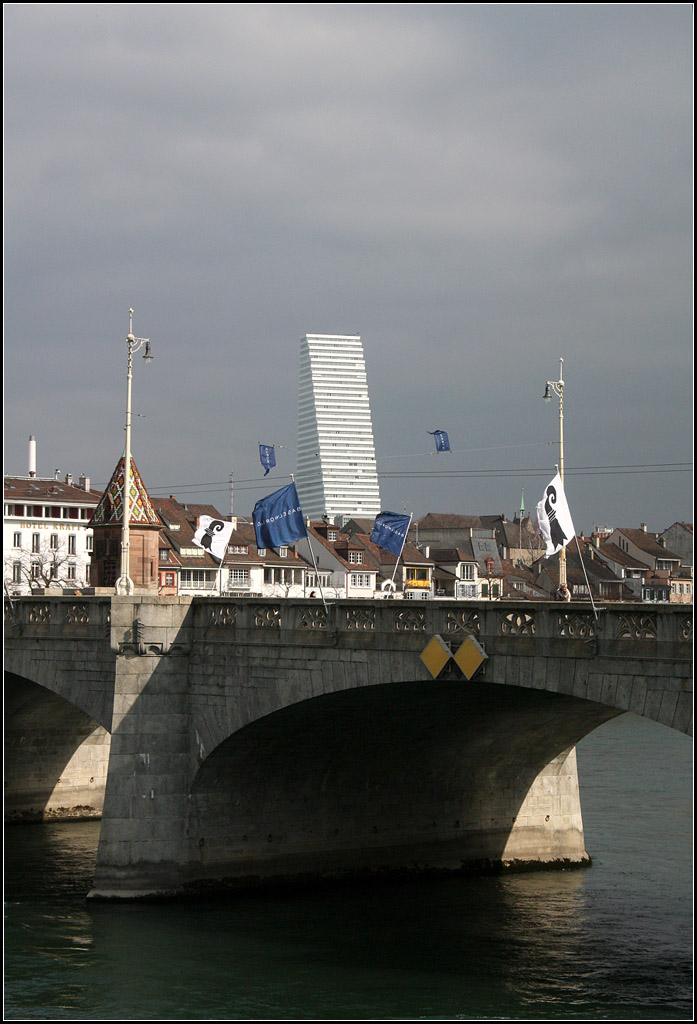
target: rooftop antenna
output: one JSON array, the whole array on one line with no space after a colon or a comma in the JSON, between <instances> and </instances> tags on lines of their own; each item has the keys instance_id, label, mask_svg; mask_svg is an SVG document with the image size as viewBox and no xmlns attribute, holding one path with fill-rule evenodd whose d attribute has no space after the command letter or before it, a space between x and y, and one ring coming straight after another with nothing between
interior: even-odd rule
<instances>
[{"instance_id":1,"label":"rooftop antenna","mask_svg":"<svg viewBox=\"0 0 697 1024\"><path fill-rule=\"evenodd\" d=\"M230 518L233 519L234 497L234 480L233 467L231 467L229 477L230 499Z\"/></svg>"}]
</instances>

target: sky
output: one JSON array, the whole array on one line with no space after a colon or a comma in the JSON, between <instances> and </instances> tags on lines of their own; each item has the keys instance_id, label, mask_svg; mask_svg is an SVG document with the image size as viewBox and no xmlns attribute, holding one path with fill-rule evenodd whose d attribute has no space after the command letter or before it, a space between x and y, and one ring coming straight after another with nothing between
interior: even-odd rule
<instances>
[{"instance_id":1,"label":"sky","mask_svg":"<svg viewBox=\"0 0 697 1024\"><path fill-rule=\"evenodd\" d=\"M364 344L383 509L414 513L507 514L534 509L559 460L558 399L542 402L546 380L558 381L563 358L566 494L577 531L646 523L653 532L692 518L693 385L692 4L53 4L4 4L4 473L27 474L29 435L36 436L38 475L87 474L94 487L104 487L124 449L129 308L133 308L133 334L152 340L153 363L134 358L132 451L150 495L211 504L229 514L232 472L235 515L249 515L257 499L288 482L295 468L300 337L307 333L360 334ZM276 444L277 467L264 479L257 444ZM452 451L437 456L431 430L447 430Z\"/></svg>"}]
</instances>

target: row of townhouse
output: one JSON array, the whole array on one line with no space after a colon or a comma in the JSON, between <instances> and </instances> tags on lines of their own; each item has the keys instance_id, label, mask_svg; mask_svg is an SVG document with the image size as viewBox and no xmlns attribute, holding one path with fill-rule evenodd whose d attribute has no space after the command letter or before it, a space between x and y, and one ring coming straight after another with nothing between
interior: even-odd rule
<instances>
[{"instance_id":1,"label":"row of townhouse","mask_svg":"<svg viewBox=\"0 0 697 1024\"><path fill-rule=\"evenodd\" d=\"M608 566L632 595L631 599L648 602L693 603L693 589L692 524L676 523L662 534L652 534L644 523L639 529L618 528L603 537L595 535L588 546L592 556L600 560ZM671 550L671 541L681 548L681 553Z\"/></svg>"},{"instance_id":2,"label":"row of townhouse","mask_svg":"<svg viewBox=\"0 0 697 1024\"><path fill-rule=\"evenodd\" d=\"M252 523L238 518L222 566L192 541L202 514L224 519L213 505L179 503L175 497L151 500L133 463L133 484L140 496L133 509L132 531L137 528L137 515L150 534L138 560L139 546L132 541L134 559L148 566L146 585L163 595L204 595L298 597L493 600L502 598L543 599L552 597L558 586L558 556L547 560L538 532L529 517L437 515L429 514L413 524L400 559L370 542L374 520L351 518L339 525L326 521L308 523L308 539L276 550L258 549ZM16 597L43 588L82 589L93 585L112 586L117 574L120 545L119 464L104 494L91 490L89 478L39 478L34 475L5 478L4 573L6 592ZM591 594L605 600L692 602L692 524L676 523L661 534L650 533L647 528L604 530L567 547L567 578L573 599L587 599Z\"/></svg>"},{"instance_id":3,"label":"row of townhouse","mask_svg":"<svg viewBox=\"0 0 697 1024\"><path fill-rule=\"evenodd\" d=\"M351 598L423 600L438 597L462 599L498 599L504 595L505 585L504 563L500 557L492 531L483 531L460 550L420 550L408 540L399 559L370 541L374 519L350 519L341 526L325 520L307 521L308 537L276 550L258 549L252 524L237 517L222 566L192 542L202 515L223 518L212 505L181 505L173 495L169 499L152 502L163 524L160 534L159 567L159 593L238 596Z\"/></svg>"},{"instance_id":4,"label":"row of townhouse","mask_svg":"<svg viewBox=\"0 0 697 1024\"><path fill-rule=\"evenodd\" d=\"M542 539L530 517L474 516L429 513L413 525L411 534L420 549L435 560L437 596L492 598L550 599L559 587L559 557L546 558ZM588 539L582 537L566 547L567 581L573 599L587 600L592 596L603 600L682 603L693 603L693 528L691 523L676 522L661 534L650 533L645 523L638 529L624 528L599 530ZM501 560L493 558L492 543ZM447 572L452 576L449 586Z\"/></svg>"}]
</instances>

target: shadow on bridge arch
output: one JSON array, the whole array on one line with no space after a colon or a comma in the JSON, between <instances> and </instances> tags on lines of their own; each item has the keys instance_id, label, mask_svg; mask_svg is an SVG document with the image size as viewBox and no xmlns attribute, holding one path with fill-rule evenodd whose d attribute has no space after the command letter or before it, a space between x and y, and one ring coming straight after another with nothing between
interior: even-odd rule
<instances>
[{"instance_id":1,"label":"shadow on bridge arch","mask_svg":"<svg viewBox=\"0 0 697 1024\"><path fill-rule=\"evenodd\" d=\"M44 686L10 672L5 672L4 738L5 742L5 779L4 798L5 820L9 822L94 818L102 815L110 745L110 734L103 726L79 707Z\"/></svg>"},{"instance_id":2,"label":"shadow on bridge arch","mask_svg":"<svg viewBox=\"0 0 697 1024\"><path fill-rule=\"evenodd\" d=\"M574 745L597 726L622 713L615 708L566 695L504 685L463 685L461 681L397 682L358 687L299 701L240 728L209 755L194 778L189 801L188 839L191 879L237 880L365 873L553 866L589 863L584 846Z\"/></svg>"}]
</instances>

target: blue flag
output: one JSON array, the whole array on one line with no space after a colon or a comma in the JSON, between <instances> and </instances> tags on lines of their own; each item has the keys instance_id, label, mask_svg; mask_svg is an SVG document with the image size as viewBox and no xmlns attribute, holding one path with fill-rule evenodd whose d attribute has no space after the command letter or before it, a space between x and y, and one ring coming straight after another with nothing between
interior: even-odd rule
<instances>
[{"instance_id":1,"label":"blue flag","mask_svg":"<svg viewBox=\"0 0 697 1024\"><path fill-rule=\"evenodd\" d=\"M404 514L397 514L385 511L380 513L376 518L374 527L370 537L370 541L395 554L399 559L406 541L407 533L411 520L411 516Z\"/></svg>"},{"instance_id":2,"label":"blue flag","mask_svg":"<svg viewBox=\"0 0 697 1024\"><path fill-rule=\"evenodd\" d=\"M432 431L427 432L434 436L436 445L436 450L438 453L451 451L447 433L443 430Z\"/></svg>"},{"instance_id":3,"label":"blue flag","mask_svg":"<svg viewBox=\"0 0 697 1024\"><path fill-rule=\"evenodd\" d=\"M257 501L253 511L253 522L255 530L257 547L262 548L275 548L286 545L307 536L307 532L295 485L292 483Z\"/></svg>"},{"instance_id":4,"label":"blue flag","mask_svg":"<svg viewBox=\"0 0 697 1024\"><path fill-rule=\"evenodd\" d=\"M262 467L265 467L265 476L267 475L271 468L275 467L276 463L274 446L270 445L265 445L259 444L259 455Z\"/></svg>"}]
</instances>

